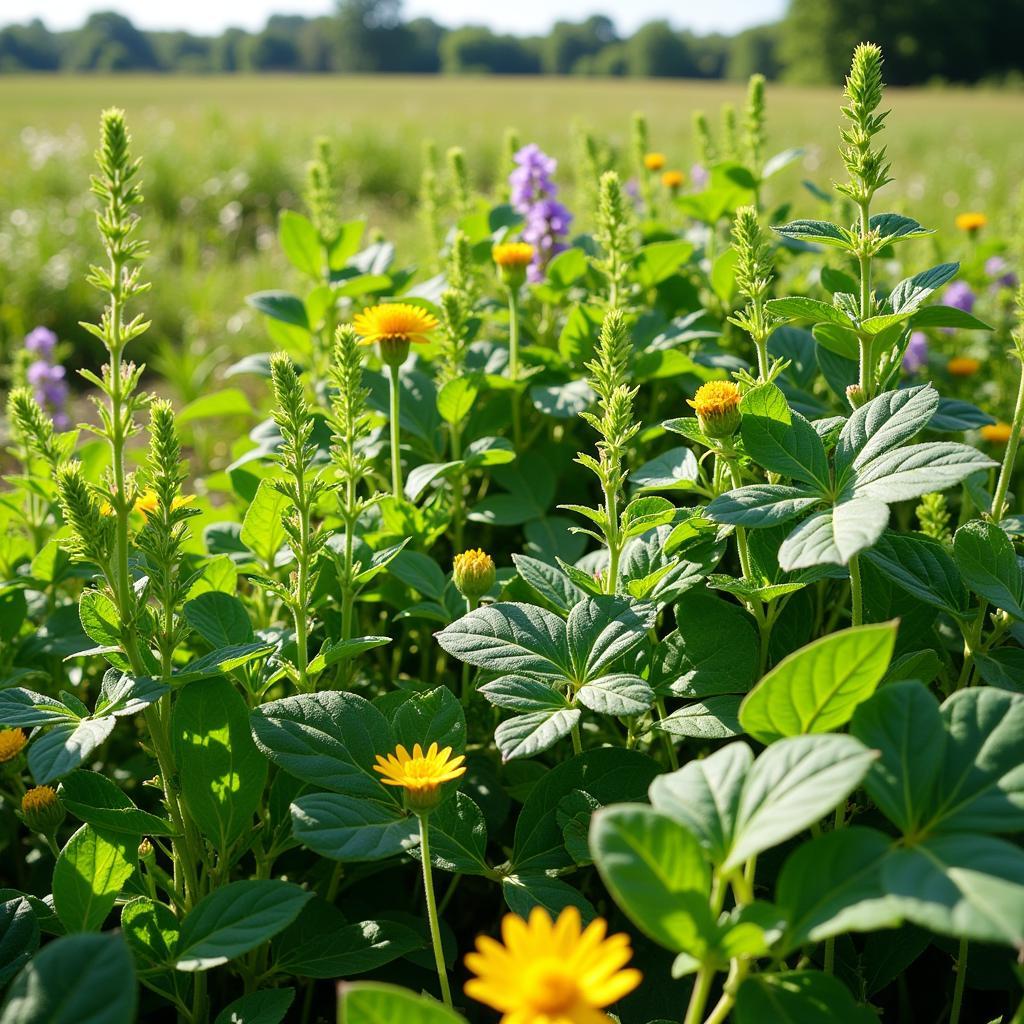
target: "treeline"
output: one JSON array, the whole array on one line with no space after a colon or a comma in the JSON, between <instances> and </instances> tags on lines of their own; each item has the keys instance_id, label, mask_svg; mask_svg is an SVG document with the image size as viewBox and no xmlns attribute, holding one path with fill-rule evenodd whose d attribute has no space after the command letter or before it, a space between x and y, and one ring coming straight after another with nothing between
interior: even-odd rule
<instances>
[{"instance_id":1,"label":"treeline","mask_svg":"<svg viewBox=\"0 0 1024 1024\"><path fill-rule=\"evenodd\" d=\"M787 17L778 24L750 28L736 35L699 35L674 29L667 21L651 21L626 38L608 17L594 16L577 23L559 21L546 36L526 37L499 34L479 25L448 29L427 18L403 20L400 0L340 0L334 14L321 17L272 16L260 33L232 28L213 38L182 32L149 32L138 29L127 17L111 12L93 14L79 30L53 33L40 21L0 29L0 71L231 73L235 72L533 74L746 79L753 72L800 82L835 81L842 76L851 46L865 38L880 43L887 54L887 79L893 83L1006 81L1019 78L1024 67L1024 0L857 0L791 0Z\"/></svg>"}]
</instances>

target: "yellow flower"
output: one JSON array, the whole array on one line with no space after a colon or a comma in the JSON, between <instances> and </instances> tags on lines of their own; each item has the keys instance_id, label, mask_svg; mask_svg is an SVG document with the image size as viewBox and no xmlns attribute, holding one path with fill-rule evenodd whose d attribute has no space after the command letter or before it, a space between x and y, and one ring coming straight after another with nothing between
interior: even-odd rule
<instances>
[{"instance_id":1,"label":"yellow flower","mask_svg":"<svg viewBox=\"0 0 1024 1024\"><path fill-rule=\"evenodd\" d=\"M957 228L965 232L972 233L977 231L986 226L988 222L987 216L981 212L964 212L956 216L955 223Z\"/></svg>"},{"instance_id":2,"label":"yellow flower","mask_svg":"<svg viewBox=\"0 0 1024 1024\"><path fill-rule=\"evenodd\" d=\"M1004 422L997 422L999 423L982 426L980 429L980 434L983 439L994 444L1005 445L1009 440L1012 429L1010 425Z\"/></svg>"},{"instance_id":3,"label":"yellow flower","mask_svg":"<svg viewBox=\"0 0 1024 1024\"><path fill-rule=\"evenodd\" d=\"M481 549L472 549L456 555L453 561L453 579L457 589L465 596L472 598L479 598L488 592L494 584L496 576L495 564L491 556Z\"/></svg>"},{"instance_id":4,"label":"yellow flower","mask_svg":"<svg viewBox=\"0 0 1024 1024\"><path fill-rule=\"evenodd\" d=\"M63 821L66 812L54 789L46 785L30 788L23 796L21 802L21 812L26 825L33 831L52 836Z\"/></svg>"},{"instance_id":5,"label":"yellow flower","mask_svg":"<svg viewBox=\"0 0 1024 1024\"><path fill-rule=\"evenodd\" d=\"M738 429L741 417L739 406L741 396L738 387L732 381L712 381L699 386L693 399L686 402L695 410L701 429L707 436L717 438L728 437Z\"/></svg>"},{"instance_id":6,"label":"yellow flower","mask_svg":"<svg viewBox=\"0 0 1024 1024\"><path fill-rule=\"evenodd\" d=\"M359 313L354 317L353 325L363 344L368 345L378 342L398 341L405 342L426 343L430 332L438 327L437 319L420 307L404 303L387 303L374 306Z\"/></svg>"},{"instance_id":7,"label":"yellow flower","mask_svg":"<svg viewBox=\"0 0 1024 1024\"><path fill-rule=\"evenodd\" d=\"M465 964L475 976L465 984L466 995L502 1013L501 1024L609 1024L610 1018L602 1011L635 989L643 978L637 969L624 969L633 954L626 934L607 935L607 922L598 917L583 930L579 911L574 907L565 908L555 922L544 908L534 907L528 921L509 913L502 921L502 943L483 935L477 939L476 952L466 955Z\"/></svg>"},{"instance_id":8,"label":"yellow flower","mask_svg":"<svg viewBox=\"0 0 1024 1024\"><path fill-rule=\"evenodd\" d=\"M464 755L452 756L452 747L440 749L435 741L425 753L419 743L415 744L411 755L403 745L398 745L395 752L384 757L377 754L374 770L383 776L382 784L403 788L410 808L417 811L428 810L437 805L441 784L451 781L465 774Z\"/></svg>"},{"instance_id":9,"label":"yellow flower","mask_svg":"<svg viewBox=\"0 0 1024 1024\"><path fill-rule=\"evenodd\" d=\"M668 170L663 173L661 179L663 186L669 189L678 189L685 183L685 174L679 170Z\"/></svg>"},{"instance_id":10,"label":"yellow flower","mask_svg":"<svg viewBox=\"0 0 1024 1024\"><path fill-rule=\"evenodd\" d=\"M952 376L961 377L969 377L974 375L980 368L981 364L980 360L970 357L958 356L950 359L947 365L947 370Z\"/></svg>"},{"instance_id":11,"label":"yellow flower","mask_svg":"<svg viewBox=\"0 0 1024 1024\"><path fill-rule=\"evenodd\" d=\"M658 152L650 152L645 154L643 160L645 168L650 171L660 171L665 167L667 160L665 154Z\"/></svg>"},{"instance_id":12,"label":"yellow flower","mask_svg":"<svg viewBox=\"0 0 1024 1024\"><path fill-rule=\"evenodd\" d=\"M154 490L147 490L136 499L133 510L146 516L157 510L159 502L158 496ZM176 510L191 503L195 500L195 495L179 495L172 500L172 510Z\"/></svg>"},{"instance_id":13,"label":"yellow flower","mask_svg":"<svg viewBox=\"0 0 1024 1024\"><path fill-rule=\"evenodd\" d=\"M535 251L532 245L522 242L509 242L495 245L492 249L492 256L494 263L500 267L506 267L519 268L527 266L533 259Z\"/></svg>"},{"instance_id":14,"label":"yellow flower","mask_svg":"<svg viewBox=\"0 0 1024 1024\"><path fill-rule=\"evenodd\" d=\"M0 763L9 762L18 756L27 743L27 738L23 730L19 728L0 730Z\"/></svg>"},{"instance_id":15,"label":"yellow flower","mask_svg":"<svg viewBox=\"0 0 1024 1024\"><path fill-rule=\"evenodd\" d=\"M48 810L57 804L57 792L50 786L44 785L34 787L26 791L22 798L21 808L24 813L36 813Z\"/></svg>"}]
</instances>

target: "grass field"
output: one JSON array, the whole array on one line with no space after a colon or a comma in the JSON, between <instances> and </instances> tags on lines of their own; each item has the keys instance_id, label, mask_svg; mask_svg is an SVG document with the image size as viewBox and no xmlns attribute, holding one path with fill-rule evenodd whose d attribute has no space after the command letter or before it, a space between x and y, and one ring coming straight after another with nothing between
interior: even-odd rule
<instances>
[{"instance_id":1,"label":"grass field","mask_svg":"<svg viewBox=\"0 0 1024 1024\"><path fill-rule=\"evenodd\" d=\"M696 158L691 131L692 111L703 108L716 127L722 103L743 104L740 84L627 80L399 77L46 77L0 77L0 271L4 285L0 308L0 357L36 322L50 323L65 335L81 341L76 324L95 301L81 280L96 250L87 192L98 112L109 105L124 106L145 168L144 235L153 242L149 273L162 275L154 300L155 337L203 351L257 347L263 338L241 304L247 291L287 283L271 232L280 206L295 205L313 138L324 133L335 141L346 216L363 216L399 245L400 261L411 262L423 255L422 233L413 214L424 139L464 147L474 180L485 191L495 183L503 130L509 125L559 158L566 199L573 206L573 125L582 126L607 139L627 174L630 115L640 109L650 120L652 146L667 153L671 165L689 168ZM899 210L909 203L922 220L946 232L962 209L986 210L995 230L1009 230L1024 176L1024 137L1012 127L1024 123L1024 95L992 92L892 90L887 97L893 112L886 138L896 181L887 188L886 207ZM770 151L802 145L806 156L775 179L767 193L767 206L788 200L795 214L818 214L821 204L798 183L807 179L826 189L837 170L837 88L810 90L772 86L768 92Z\"/></svg>"}]
</instances>

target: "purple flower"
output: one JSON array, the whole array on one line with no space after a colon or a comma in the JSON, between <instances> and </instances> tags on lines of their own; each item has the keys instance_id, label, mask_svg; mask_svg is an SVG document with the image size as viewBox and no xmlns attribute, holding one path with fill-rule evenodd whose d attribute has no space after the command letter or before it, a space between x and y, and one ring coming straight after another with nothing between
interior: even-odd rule
<instances>
[{"instance_id":1,"label":"purple flower","mask_svg":"<svg viewBox=\"0 0 1024 1024\"><path fill-rule=\"evenodd\" d=\"M49 360L52 356L58 340L56 334L48 328L41 326L37 326L24 338L24 345L27 351L43 359Z\"/></svg>"},{"instance_id":2,"label":"purple flower","mask_svg":"<svg viewBox=\"0 0 1024 1024\"><path fill-rule=\"evenodd\" d=\"M557 188L552 179L558 164L534 143L521 148L514 156L515 166L509 177L512 204L515 210L524 216L525 224L522 236L524 241L534 246L535 256L528 269L528 279L535 283L543 279L545 267L553 256L566 248L563 239L567 236L573 215L556 199Z\"/></svg>"},{"instance_id":3,"label":"purple flower","mask_svg":"<svg viewBox=\"0 0 1024 1024\"><path fill-rule=\"evenodd\" d=\"M975 301L975 293L965 281L954 281L945 291L942 299L945 304L968 313L972 312Z\"/></svg>"},{"instance_id":4,"label":"purple flower","mask_svg":"<svg viewBox=\"0 0 1024 1024\"><path fill-rule=\"evenodd\" d=\"M922 332L916 331L911 334L902 362L903 369L910 374L916 373L927 364L929 346L927 336Z\"/></svg>"},{"instance_id":5,"label":"purple flower","mask_svg":"<svg viewBox=\"0 0 1024 1024\"><path fill-rule=\"evenodd\" d=\"M701 164L694 164L690 170L689 178L693 191L702 191L708 183L710 178L708 171Z\"/></svg>"},{"instance_id":6,"label":"purple flower","mask_svg":"<svg viewBox=\"0 0 1024 1024\"><path fill-rule=\"evenodd\" d=\"M999 255L993 255L985 262L984 269L986 274L997 287L1015 288L1019 279L1007 260Z\"/></svg>"}]
</instances>

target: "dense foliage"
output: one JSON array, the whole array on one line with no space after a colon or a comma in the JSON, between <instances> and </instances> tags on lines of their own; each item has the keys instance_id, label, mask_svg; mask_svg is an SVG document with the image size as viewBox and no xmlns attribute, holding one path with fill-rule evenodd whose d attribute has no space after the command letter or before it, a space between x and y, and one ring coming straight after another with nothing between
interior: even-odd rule
<instances>
[{"instance_id":1,"label":"dense foliage","mask_svg":"<svg viewBox=\"0 0 1024 1024\"><path fill-rule=\"evenodd\" d=\"M1024 1020L1018 957L1024 946L1024 590L1015 466L1024 419L1024 324L1012 333L1014 272L1004 254L981 244L982 214L960 217L970 287L953 259L921 270L912 260L939 239L912 217L877 208L892 173L885 150L881 51L860 45L847 80L834 217L790 220L771 179L796 153L766 153L764 79L754 78L726 160L701 124L707 179L691 188L649 146L645 120L633 123L641 174L634 198L592 148L593 233L573 235L549 159L535 144L515 148L505 202L475 195L458 151L450 206L426 174L419 213L437 257L433 277L396 265L394 246L341 215L331 148L322 143L308 169L304 211L281 214L278 237L294 278L250 297L277 351L237 361L231 386L176 409L130 354L148 328L145 307L162 282L145 280L141 175L121 111L104 113L93 186L103 257L87 274L107 303L89 329L107 360L83 373L94 405L72 430L56 337L32 331L6 405L12 463L0 499L0 948L1 1022L307 1021L544 1024L622 1024ZM256 404L267 416L247 437L216 437L227 415ZM978 344L991 330L1009 353L981 380ZM211 467L205 445L227 446L231 461Z\"/></svg>"}]
</instances>

